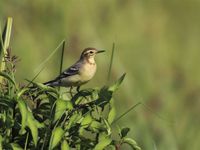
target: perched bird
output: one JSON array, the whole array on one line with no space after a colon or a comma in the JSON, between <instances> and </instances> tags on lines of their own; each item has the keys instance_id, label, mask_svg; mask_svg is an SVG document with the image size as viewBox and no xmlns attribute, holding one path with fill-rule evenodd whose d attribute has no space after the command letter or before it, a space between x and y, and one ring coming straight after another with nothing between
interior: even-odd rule
<instances>
[{"instance_id":1,"label":"perched bird","mask_svg":"<svg viewBox=\"0 0 200 150\"><path fill-rule=\"evenodd\" d=\"M50 86L54 86L71 87L77 87L77 91L78 91L81 85L86 83L92 79L96 71L97 66L96 65L95 58L96 54L104 52L104 50L98 50L95 48L85 48L81 54L80 59L74 64L70 67L64 71L57 77L53 80L49 81L43 84Z\"/></svg>"}]
</instances>

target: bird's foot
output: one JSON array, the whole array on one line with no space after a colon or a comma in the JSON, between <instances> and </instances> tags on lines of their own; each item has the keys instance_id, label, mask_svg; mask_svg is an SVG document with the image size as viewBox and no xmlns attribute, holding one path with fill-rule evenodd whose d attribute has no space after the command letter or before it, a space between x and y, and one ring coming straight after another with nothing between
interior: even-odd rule
<instances>
[{"instance_id":1,"label":"bird's foot","mask_svg":"<svg viewBox=\"0 0 200 150\"><path fill-rule=\"evenodd\" d=\"M76 89L76 90L79 94L80 90L80 86L79 85Z\"/></svg>"},{"instance_id":2,"label":"bird's foot","mask_svg":"<svg viewBox=\"0 0 200 150\"><path fill-rule=\"evenodd\" d=\"M73 87L70 87L69 94L70 92L71 97L73 97L73 95L72 91Z\"/></svg>"}]
</instances>

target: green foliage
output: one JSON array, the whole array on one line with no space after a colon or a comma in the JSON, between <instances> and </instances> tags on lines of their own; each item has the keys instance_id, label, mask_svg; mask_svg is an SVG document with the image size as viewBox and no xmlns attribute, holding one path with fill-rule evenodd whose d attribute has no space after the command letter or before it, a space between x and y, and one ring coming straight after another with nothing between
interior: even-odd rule
<instances>
[{"instance_id":1,"label":"green foliage","mask_svg":"<svg viewBox=\"0 0 200 150\"><path fill-rule=\"evenodd\" d=\"M48 150L57 149L67 150L71 148L84 150L93 149L98 150L114 148L120 148L121 145L125 143L129 144L134 149L140 149L134 140L126 137L128 133L129 129L125 128L120 131L117 140L112 136L115 130L111 125L115 117L115 108L113 102L114 101L113 94L117 90L124 79L125 75L124 73L114 84L100 88L82 90L71 97L70 94L62 94L59 90L36 82L30 81L31 86L20 86L15 80L15 69L16 57L11 56L9 51L5 60L6 68L4 72L0 72L0 76L3 78L0 90L0 149L11 149L15 150L28 149L50 149Z\"/></svg>"},{"instance_id":2,"label":"green foliage","mask_svg":"<svg viewBox=\"0 0 200 150\"><path fill-rule=\"evenodd\" d=\"M0 41L1 40L0 44L1 42L0 47L0 63L1 61L0 66L0 71L3 71L5 68L5 64L4 57L7 53L7 49L9 48L10 39L11 35L12 23L12 19L10 16L7 20L7 22L2 34Z\"/></svg>"},{"instance_id":3,"label":"green foliage","mask_svg":"<svg viewBox=\"0 0 200 150\"><path fill-rule=\"evenodd\" d=\"M200 71L199 67L200 61L200 45L199 41L200 37L200 0L194 0L127 0L60 0L56 1L44 0L0 0L0 15L1 25L3 25L2 20L7 16L13 16L17 22L14 26L14 34L12 40L12 46L14 51L21 59L16 75L16 79L21 82L26 78L31 79L36 74L35 70L47 56L62 39L66 39L67 42L64 57L64 68L74 62L83 48L90 46L94 46L98 48L104 48L108 50L104 55L97 58L98 64L98 69L94 79L83 87L92 87L105 82L107 75L110 59L112 42L116 42L110 80L115 80L117 76L125 70L128 73L122 88L116 95L114 102L117 112L117 116L125 111L135 103L141 102L150 107L152 111L150 111L142 105L139 106L117 122L121 126L125 126L129 127L134 131L128 134L132 137L135 136L144 149L156 149L160 150L171 149L175 150L180 149L198 150L200 146L200 132L199 128L200 122L200 108ZM58 74L60 55L57 51L49 60L42 73L37 77L37 81L43 82L53 78ZM166 119L162 119L154 114L158 114Z\"/></svg>"},{"instance_id":4,"label":"green foliage","mask_svg":"<svg viewBox=\"0 0 200 150\"><path fill-rule=\"evenodd\" d=\"M50 150L56 147L62 138L65 132L61 127L58 127L52 131L52 133L49 145L49 150Z\"/></svg>"}]
</instances>

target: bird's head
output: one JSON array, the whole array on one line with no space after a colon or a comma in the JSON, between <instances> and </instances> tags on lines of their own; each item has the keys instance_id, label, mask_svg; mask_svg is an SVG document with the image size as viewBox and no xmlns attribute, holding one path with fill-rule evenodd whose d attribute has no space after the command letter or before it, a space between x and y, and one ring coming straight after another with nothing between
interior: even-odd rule
<instances>
[{"instance_id":1,"label":"bird's head","mask_svg":"<svg viewBox=\"0 0 200 150\"><path fill-rule=\"evenodd\" d=\"M97 50L99 49L89 47L89 48L84 49L81 55L81 58L84 59L84 58L88 59L92 59L97 55L95 54L101 53L106 51L104 50Z\"/></svg>"}]
</instances>

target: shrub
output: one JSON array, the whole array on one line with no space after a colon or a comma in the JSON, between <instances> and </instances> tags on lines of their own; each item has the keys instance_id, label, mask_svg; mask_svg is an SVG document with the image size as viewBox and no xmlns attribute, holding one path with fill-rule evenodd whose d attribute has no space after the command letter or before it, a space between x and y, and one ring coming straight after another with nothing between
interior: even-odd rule
<instances>
[{"instance_id":1,"label":"shrub","mask_svg":"<svg viewBox=\"0 0 200 150\"><path fill-rule=\"evenodd\" d=\"M29 81L28 85L22 86L15 81L15 74L17 57L11 55L11 51L9 48L9 39L11 32L12 18L9 18L2 35L1 53L0 92L0 149L12 149L16 150L25 149L58 149L67 150L71 148L84 150L95 149L93 150L112 149L120 149L120 146L125 143L129 144L134 150L141 150L133 139L126 137L129 130L129 128L124 128L119 130L119 137L117 138L112 136L113 130L112 125L116 123L115 118L115 108L113 102L113 94L118 88L126 75L124 74L113 84L109 86L104 86L101 88L95 88L80 90L82 91L76 93L71 97L67 94L61 93L59 89L49 87L40 83L36 83L33 81Z\"/></svg>"}]
</instances>

